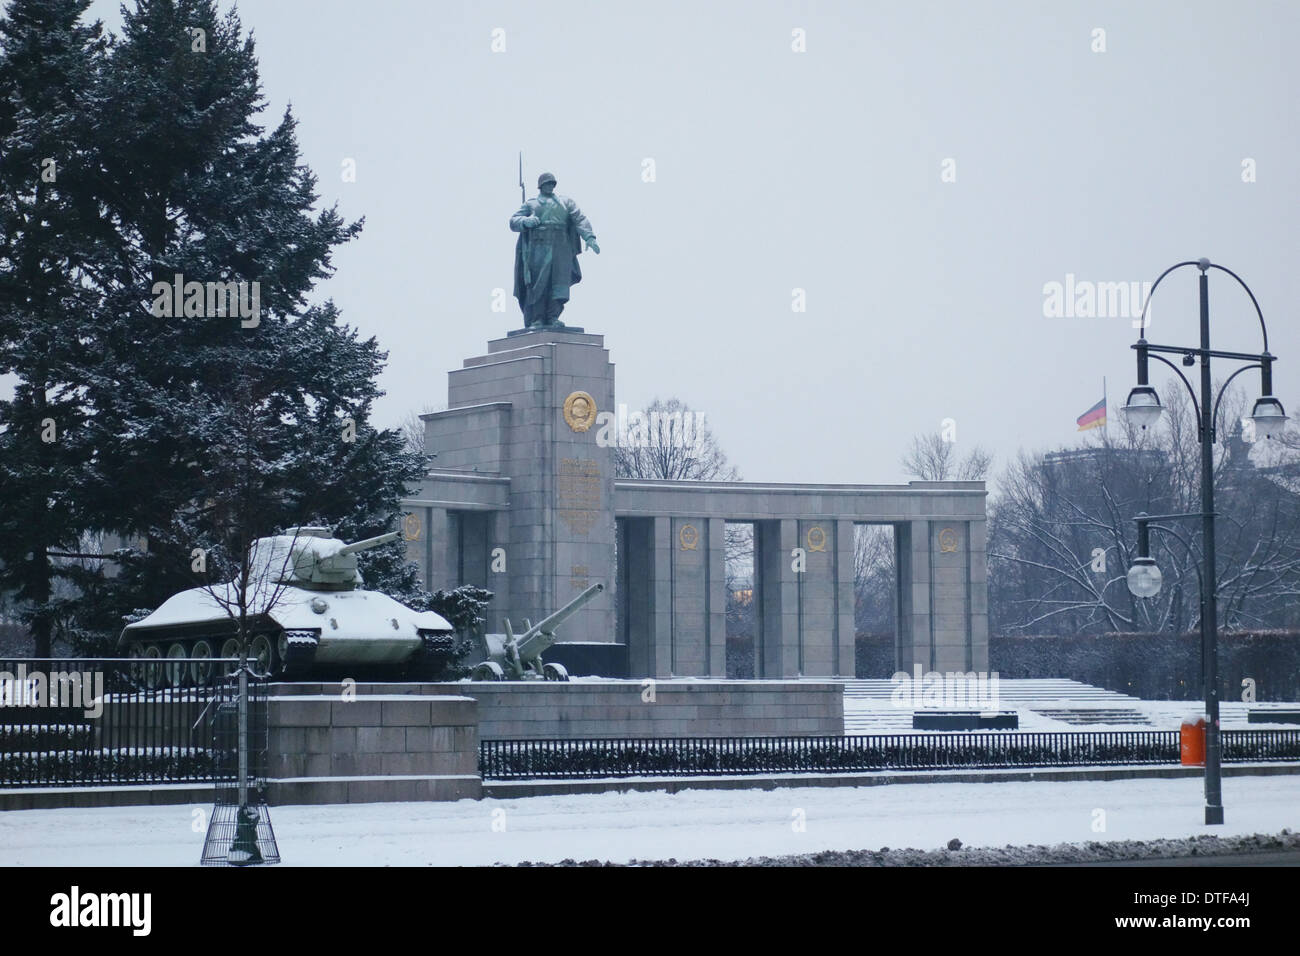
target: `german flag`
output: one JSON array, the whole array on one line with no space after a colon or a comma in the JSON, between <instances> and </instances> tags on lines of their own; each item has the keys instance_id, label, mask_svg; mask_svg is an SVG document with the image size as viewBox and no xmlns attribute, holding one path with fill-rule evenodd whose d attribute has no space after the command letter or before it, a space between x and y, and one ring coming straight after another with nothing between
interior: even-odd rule
<instances>
[{"instance_id":1,"label":"german flag","mask_svg":"<svg viewBox=\"0 0 1300 956\"><path fill-rule=\"evenodd\" d=\"M1078 431L1082 431L1097 427L1104 427L1106 423L1106 398L1102 399L1077 419Z\"/></svg>"}]
</instances>

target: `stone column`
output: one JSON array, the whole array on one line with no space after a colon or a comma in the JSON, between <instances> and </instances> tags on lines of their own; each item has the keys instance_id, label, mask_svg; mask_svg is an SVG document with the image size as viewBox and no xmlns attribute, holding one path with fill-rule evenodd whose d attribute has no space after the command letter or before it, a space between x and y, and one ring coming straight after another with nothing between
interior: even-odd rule
<instances>
[{"instance_id":1,"label":"stone column","mask_svg":"<svg viewBox=\"0 0 1300 956\"><path fill-rule=\"evenodd\" d=\"M797 522L791 519L755 521L756 536L759 552L757 563L760 571L761 633L760 677L767 679L796 676L798 670L799 638L798 584L791 566L792 552L797 545Z\"/></svg>"},{"instance_id":2,"label":"stone column","mask_svg":"<svg viewBox=\"0 0 1300 956\"><path fill-rule=\"evenodd\" d=\"M709 545L706 583L707 589L706 675L721 678L726 677L726 604L727 598L725 560L725 519L713 518L708 520L707 538Z\"/></svg>"},{"instance_id":3,"label":"stone column","mask_svg":"<svg viewBox=\"0 0 1300 956\"><path fill-rule=\"evenodd\" d=\"M970 586L969 549L970 539L968 522L950 519L931 521L931 620L933 639L933 669L943 672L967 671L970 666Z\"/></svg>"},{"instance_id":4,"label":"stone column","mask_svg":"<svg viewBox=\"0 0 1300 956\"><path fill-rule=\"evenodd\" d=\"M642 676L665 678L672 676L675 660L673 617L673 586L672 519L662 516L650 517L649 605L647 614L648 630L648 651L647 670Z\"/></svg>"},{"instance_id":5,"label":"stone column","mask_svg":"<svg viewBox=\"0 0 1300 956\"><path fill-rule=\"evenodd\" d=\"M806 676L829 676L835 673L838 647L835 591L838 549L837 543L838 521L818 519L802 519L797 522L798 538L794 546L803 550L804 571L795 573L797 593L798 631L796 673Z\"/></svg>"},{"instance_id":6,"label":"stone column","mask_svg":"<svg viewBox=\"0 0 1300 956\"><path fill-rule=\"evenodd\" d=\"M705 676L708 668L706 645L708 634L708 593L707 580L710 548L708 539L709 523L699 518L672 518L671 524L672 535L670 541L672 585L672 672L674 676Z\"/></svg>"},{"instance_id":7,"label":"stone column","mask_svg":"<svg viewBox=\"0 0 1300 956\"><path fill-rule=\"evenodd\" d=\"M911 674L917 664L925 671L933 670L932 650L930 522L926 520L914 520L898 525L896 543L899 559L899 583L900 597L898 613L899 642L897 667Z\"/></svg>"},{"instance_id":8,"label":"stone column","mask_svg":"<svg viewBox=\"0 0 1300 956\"><path fill-rule=\"evenodd\" d=\"M856 605L854 560L855 526L851 520L836 521L836 561L834 587L834 607L837 649L833 672L835 676L854 677L856 672Z\"/></svg>"},{"instance_id":9,"label":"stone column","mask_svg":"<svg viewBox=\"0 0 1300 956\"><path fill-rule=\"evenodd\" d=\"M971 648L971 669L982 672L989 672L989 646L987 592L987 520L969 521L970 572L969 593Z\"/></svg>"}]
</instances>

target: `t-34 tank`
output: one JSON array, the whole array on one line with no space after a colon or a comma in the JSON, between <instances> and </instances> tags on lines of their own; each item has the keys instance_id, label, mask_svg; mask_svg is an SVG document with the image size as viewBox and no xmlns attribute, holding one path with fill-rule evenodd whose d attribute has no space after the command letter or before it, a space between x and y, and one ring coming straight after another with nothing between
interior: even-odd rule
<instances>
[{"instance_id":1,"label":"t-34 tank","mask_svg":"<svg viewBox=\"0 0 1300 956\"><path fill-rule=\"evenodd\" d=\"M250 581L246 605L250 638L247 655L261 673L290 677L340 669L403 676L439 652L450 650L454 632L450 622L432 611L416 612L382 593L365 590L355 554L399 539L399 531L348 544L332 536L328 528L303 527L287 530L285 534L256 539L250 550ZM233 583L191 589L174 595L144 619L125 626L118 645L134 657L156 660L194 658L191 662L145 668L148 683L177 685L205 681L212 670L203 658L243 656L235 619L239 614L238 588Z\"/></svg>"}]
</instances>

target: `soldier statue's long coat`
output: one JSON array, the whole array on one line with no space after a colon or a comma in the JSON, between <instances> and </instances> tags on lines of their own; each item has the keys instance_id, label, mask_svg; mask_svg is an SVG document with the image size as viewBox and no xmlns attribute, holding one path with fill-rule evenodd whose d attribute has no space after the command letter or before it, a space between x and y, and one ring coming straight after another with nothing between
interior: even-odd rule
<instances>
[{"instance_id":1,"label":"soldier statue's long coat","mask_svg":"<svg viewBox=\"0 0 1300 956\"><path fill-rule=\"evenodd\" d=\"M522 307L526 301L534 304L549 290L548 298L568 299L570 286L579 283L582 278L577 256L582 252L582 240L595 234L591 225L573 199L553 193L553 198L565 212L567 220L565 229L525 229L520 223L525 217L536 216L547 222L544 212L555 212L546 209L541 196L526 201L510 219L510 229L520 233L515 253L514 294ZM528 243L530 282L525 282L524 265L524 245Z\"/></svg>"}]
</instances>

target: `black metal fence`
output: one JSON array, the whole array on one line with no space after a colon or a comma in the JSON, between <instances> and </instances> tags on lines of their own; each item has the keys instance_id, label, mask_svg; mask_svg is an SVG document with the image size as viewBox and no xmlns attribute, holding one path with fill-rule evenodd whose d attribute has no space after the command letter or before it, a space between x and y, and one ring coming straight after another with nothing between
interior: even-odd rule
<instances>
[{"instance_id":1,"label":"black metal fence","mask_svg":"<svg viewBox=\"0 0 1300 956\"><path fill-rule=\"evenodd\" d=\"M0 660L0 787L73 786L119 784L210 783L232 777L231 756L213 742L220 714L229 712L239 687L225 677L227 660L176 658L163 661L125 658L71 659L26 659ZM263 702L258 712L264 712L264 681L252 681ZM168 679L160 682L155 669L166 669Z\"/></svg>"},{"instance_id":2,"label":"black metal fence","mask_svg":"<svg viewBox=\"0 0 1300 956\"><path fill-rule=\"evenodd\" d=\"M481 740L478 766L483 779L511 779L721 775L779 773L844 773L897 770L988 769L1104 765L1177 764L1180 758L1178 731L1107 731L1098 732L1024 732L792 737L596 738L569 740ZM1223 731L1225 762L1300 760L1300 730Z\"/></svg>"}]
</instances>

